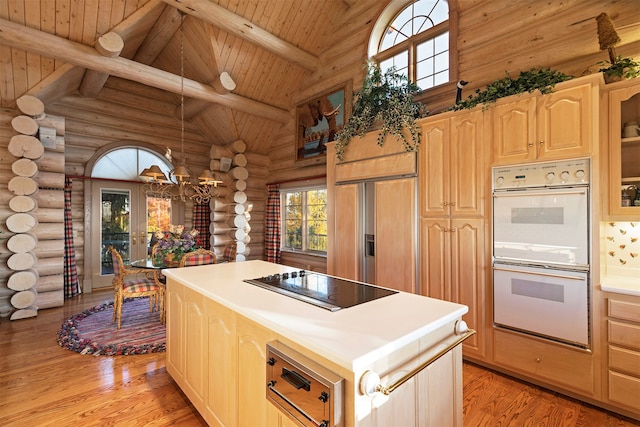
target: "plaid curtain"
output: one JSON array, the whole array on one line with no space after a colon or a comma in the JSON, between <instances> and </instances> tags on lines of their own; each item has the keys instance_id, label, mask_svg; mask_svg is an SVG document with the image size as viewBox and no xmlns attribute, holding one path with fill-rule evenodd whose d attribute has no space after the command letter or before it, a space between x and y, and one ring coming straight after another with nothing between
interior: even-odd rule
<instances>
[{"instance_id":1,"label":"plaid curtain","mask_svg":"<svg viewBox=\"0 0 640 427\"><path fill-rule=\"evenodd\" d=\"M279 184L267 184L268 194L266 209L265 228L265 256L267 262L280 263L280 235L280 201Z\"/></svg>"},{"instance_id":2,"label":"plaid curtain","mask_svg":"<svg viewBox=\"0 0 640 427\"><path fill-rule=\"evenodd\" d=\"M193 212L193 226L199 233L196 239L198 245L205 249L210 249L211 245L210 240L211 235L210 230L210 218L211 210L208 202L201 204L194 203Z\"/></svg>"},{"instance_id":3,"label":"plaid curtain","mask_svg":"<svg viewBox=\"0 0 640 427\"><path fill-rule=\"evenodd\" d=\"M72 179L65 177L64 198L65 198L64 209L64 299L71 298L81 293L78 280L76 265L74 244L73 237L71 207Z\"/></svg>"}]
</instances>

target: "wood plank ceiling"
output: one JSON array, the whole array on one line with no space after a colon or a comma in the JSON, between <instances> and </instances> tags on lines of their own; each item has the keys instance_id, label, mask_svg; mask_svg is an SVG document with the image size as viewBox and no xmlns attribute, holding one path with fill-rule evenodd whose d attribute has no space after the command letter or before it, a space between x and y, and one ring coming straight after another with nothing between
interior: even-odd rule
<instances>
[{"instance_id":1,"label":"wood plank ceiling","mask_svg":"<svg viewBox=\"0 0 640 427\"><path fill-rule=\"evenodd\" d=\"M329 47L332 33L339 27L352 0L45 0L0 0L0 107L13 107L15 99L26 93L40 97L47 105L77 91L89 98L114 86L127 87L117 79L137 82L166 91L150 91L148 96L158 96L162 102L171 102L179 110L181 90L185 95L185 118L196 125L209 144L225 145L237 139L246 140L249 150L264 154L268 152L270 140L264 136L274 134L281 125L293 119L291 112L303 81L321 66L321 54ZM100 37L110 32L118 34L125 43L120 55L112 58L103 56L94 49ZM221 73L227 73L235 83L235 89L227 93L219 83ZM184 48L184 88L180 81L180 51ZM180 33L180 19L184 19L183 38ZM109 83L103 82L110 75Z\"/></svg>"}]
</instances>

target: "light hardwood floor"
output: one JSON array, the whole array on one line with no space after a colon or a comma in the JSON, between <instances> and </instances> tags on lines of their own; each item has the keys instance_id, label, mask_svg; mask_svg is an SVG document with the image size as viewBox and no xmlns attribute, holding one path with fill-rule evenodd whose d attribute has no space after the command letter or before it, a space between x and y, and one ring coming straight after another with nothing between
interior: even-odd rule
<instances>
[{"instance_id":1,"label":"light hardwood floor","mask_svg":"<svg viewBox=\"0 0 640 427\"><path fill-rule=\"evenodd\" d=\"M64 307L39 311L38 317L11 322L5 319L0 320L0 427L75 426L207 426L202 419L166 372L164 353L145 355L111 357L83 355L58 347L55 334L65 319L86 309L111 299L111 292L96 292L67 300ZM524 383L471 364L464 363L464 423L465 427L492 426L639 426L639 423L562 396Z\"/></svg>"}]
</instances>

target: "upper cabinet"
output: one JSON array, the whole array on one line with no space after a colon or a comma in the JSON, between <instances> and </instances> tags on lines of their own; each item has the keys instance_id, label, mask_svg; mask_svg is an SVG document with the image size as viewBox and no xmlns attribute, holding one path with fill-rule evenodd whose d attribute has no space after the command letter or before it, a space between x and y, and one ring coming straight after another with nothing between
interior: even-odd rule
<instances>
[{"instance_id":1,"label":"upper cabinet","mask_svg":"<svg viewBox=\"0 0 640 427\"><path fill-rule=\"evenodd\" d=\"M637 220L640 214L640 79L634 79L610 85L616 88L609 91L609 132L608 136L609 158L609 213L617 219Z\"/></svg>"},{"instance_id":2,"label":"upper cabinet","mask_svg":"<svg viewBox=\"0 0 640 427\"><path fill-rule=\"evenodd\" d=\"M556 160L591 155L593 143L598 134L598 105L599 75L565 82L557 85L552 93L538 96L528 95L513 96L499 100L491 109L491 129L493 152L493 165L512 164L535 161Z\"/></svg>"},{"instance_id":3,"label":"upper cabinet","mask_svg":"<svg viewBox=\"0 0 640 427\"><path fill-rule=\"evenodd\" d=\"M484 164L483 147L484 111L479 109L469 112L459 112L447 118L422 123L422 141L419 151L419 177L421 190L420 205L420 215L433 217L454 216L478 216L483 214L483 187L485 172L483 168Z\"/></svg>"}]
</instances>

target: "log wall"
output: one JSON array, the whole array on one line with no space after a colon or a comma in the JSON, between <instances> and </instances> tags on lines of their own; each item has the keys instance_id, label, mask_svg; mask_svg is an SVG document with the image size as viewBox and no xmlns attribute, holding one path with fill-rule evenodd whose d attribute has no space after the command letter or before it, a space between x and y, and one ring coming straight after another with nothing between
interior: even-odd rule
<instances>
[{"instance_id":1,"label":"log wall","mask_svg":"<svg viewBox=\"0 0 640 427\"><path fill-rule=\"evenodd\" d=\"M0 183L7 183L5 195L0 201L0 219L3 223L2 238L3 253L0 286L0 317L9 317L13 320L36 316L39 309L62 306L64 301L64 135L64 118L44 115L44 106L35 98L26 96L17 100L20 110L2 110L0 121L0 145L3 151ZM29 108L34 105L38 108L34 112ZM5 169L10 163L10 170Z\"/></svg>"}]
</instances>

